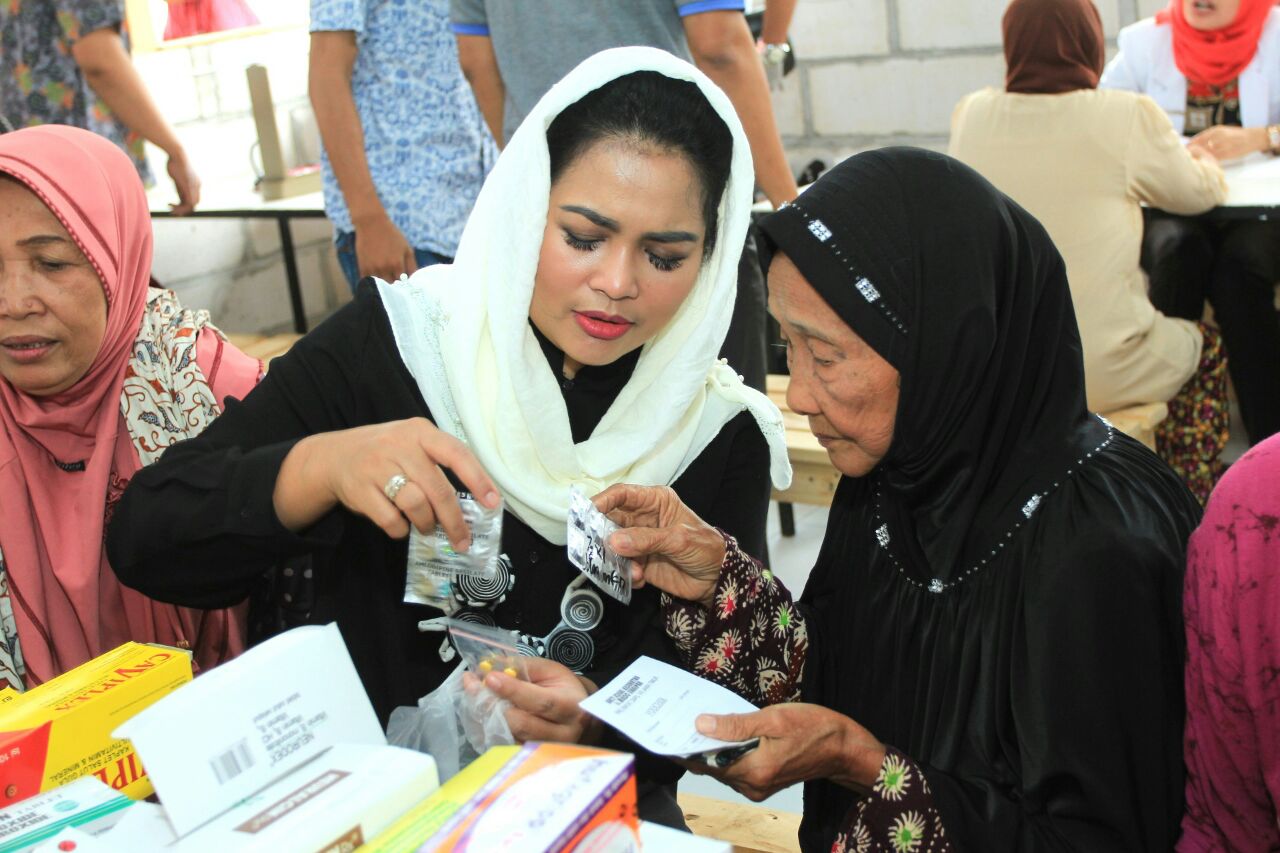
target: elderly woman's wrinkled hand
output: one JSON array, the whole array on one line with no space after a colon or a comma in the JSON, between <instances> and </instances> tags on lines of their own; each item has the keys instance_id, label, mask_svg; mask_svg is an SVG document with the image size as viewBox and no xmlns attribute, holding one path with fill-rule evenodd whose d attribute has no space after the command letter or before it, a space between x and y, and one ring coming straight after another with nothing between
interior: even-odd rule
<instances>
[{"instance_id":1,"label":"elderly woman's wrinkled hand","mask_svg":"<svg viewBox=\"0 0 1280 853\"><path fill-rule=\"evenodd\" d=\"M648 583L678 598L710 606L726 552L724 537L684 505L670 487L648 487L620 484L605 490L593 499L596 507L622 528L611 536L608 545L621 556L631 558L634 586L641 587Z\"/></svg>"},{"instance_id":2,"label":"elderly woman's wrinkled hand","mask_svg":"<svg viewBox=\"0 0 1280 853\"><path fill-rule=\"evenodd\" d=\"M703 734L731 742L760 739L759 745L729 767L718 769L696 761L681 762L692 772L714 776L753 801L760 801L793 784L818 779L825 779L862 793L869 791L876 781L887 750L871 733L848 717L817 704L788 703L770 706L754 713L737 715L701 715L697 720L697 729Z\"/></svg>"},{"instance_id":3,"label":"elderly woman's wrinkled hand","mask_svg":"<svg viewBox=\"0 0 1280 853\"><path fill-rule=\"evenodd\" d=\"M592 743L599 739L602 724L579 707L580 701L595 691L596 687L591 681L574 673L558 662L540 658L526 658L525 662L529 677L528 682L493 671L484 678L483 685L500 698L508 701L511 706L506 713L506 719L513 735L519 742L540 741L571 743ZM469 684L479 683L474 675L467 673L463 679Z\"/></svg>"}]
</instances>

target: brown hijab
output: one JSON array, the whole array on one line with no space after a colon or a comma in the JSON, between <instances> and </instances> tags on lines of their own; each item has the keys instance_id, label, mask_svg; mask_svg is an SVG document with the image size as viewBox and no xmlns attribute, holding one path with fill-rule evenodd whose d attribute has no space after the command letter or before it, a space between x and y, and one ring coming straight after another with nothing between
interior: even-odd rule
<instances>
[{"instance_id":1,"label":"brown hijab","mask_svg":"<svg viewBox=\"0 0 1280 853\"><path fill-rule=\"evenodd\" d=\"M1059 94L1085 88L1096 88L1105 63L1104 33L1099 13L1091 0L1012 0L1003 17L1003 41L1007 65L1006 88L1008 92L1031 94Z\"/></svg>"}]
</instances>

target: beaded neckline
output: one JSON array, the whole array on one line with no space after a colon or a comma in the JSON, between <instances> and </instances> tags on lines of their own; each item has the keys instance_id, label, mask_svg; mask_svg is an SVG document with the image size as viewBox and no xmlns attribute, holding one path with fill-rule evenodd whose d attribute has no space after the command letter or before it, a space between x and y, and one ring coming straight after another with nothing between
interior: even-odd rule
<instances>
[{"instance_id":1,"label":"beaded neckline","mask_svg":"<svg viewBox=\"0 0 1280 853\"><path fill-rule=\"evenodd\" d=\"M1059 480L1054 481L1050 487L1030 495L1021 508L1022 517L999 539L989 553L970 566L955 579L950 581L934 578L925 583L910 576L891 548L891 536L888 523L883 518L881 507L881 487L878 479L873 498L874 518L874 533L879 546L888 557L901 576L911 585L935 594L939 594L964 582L983 569L1000 554L1019 529L1029 522L1046 497L1058 489L1060 485L1110 445L1115 435L1115 429L1111 423L1099 415L1095 415L1107 429L1105 438L1093 449L1085 453L1070 466Z\"/></svg>"}]
</instances>

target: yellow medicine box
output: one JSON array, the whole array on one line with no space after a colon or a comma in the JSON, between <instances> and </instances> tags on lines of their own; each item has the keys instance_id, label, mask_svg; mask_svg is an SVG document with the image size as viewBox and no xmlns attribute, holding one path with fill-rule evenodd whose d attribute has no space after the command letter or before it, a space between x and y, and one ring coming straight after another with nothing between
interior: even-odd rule
<instances>
[{"instance_id":1,"label":"yellow medicine box","mask_svg":"<svg viewBox=\"0 0 1280 853\"><path fill-rule=\"evenodd\" d=\"M153 794L152 786L130 742L111 737L111 732L127 719L192 679L190 653L177 648L129 642L25 693L5 691L0 697L0 808L91 774L111 787L137 800Z\"/></svg>"}]
</instances>

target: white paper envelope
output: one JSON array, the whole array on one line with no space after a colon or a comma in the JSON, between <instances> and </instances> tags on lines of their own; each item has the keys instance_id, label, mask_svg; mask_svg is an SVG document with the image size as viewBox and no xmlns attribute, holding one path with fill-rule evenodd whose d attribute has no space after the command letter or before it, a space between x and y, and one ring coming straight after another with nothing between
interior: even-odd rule
<instances>
[{"instance_id":1,"label":"white paper envelope","mask_svg":"<svg viewBox=\"0 0 1280 853\"><path fill-rule=\"evenodd\" d=\"M114 737L131 739L154 785L174 830L182 836L336 744L384 745L386 740L336 625L295 628L247 651L240 657L198 677L117 728Z\"/></svg>"},{"instance_id":2,"label":"white paper envelope","mask_svg":"<svg viewBox=\"0 0 1280 853\"><path fill-rule=\"evenodd\" d=\"M758 710L751 703L729 690L686 671L646 656L641 656L596 693L580 702L580 707L656 755L689 756L745 743L741 741L730 743L697 733L695 721L699 714L745 714Z\"/></svg>"}]
</instances>

